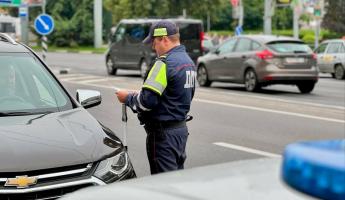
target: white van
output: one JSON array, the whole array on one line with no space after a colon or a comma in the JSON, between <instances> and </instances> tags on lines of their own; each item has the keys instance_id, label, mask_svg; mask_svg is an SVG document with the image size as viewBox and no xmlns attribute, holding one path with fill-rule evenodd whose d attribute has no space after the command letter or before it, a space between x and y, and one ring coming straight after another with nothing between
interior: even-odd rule
<instances>
[{"instance_id":1,"label":"white van","mask_svg":"<svg viewBox=\"0 0 345 200\"><path fill-rule=\"evenodd\" d=\"M7 15L0 14L0 32L5 33L11 36L13 39L18 40L19 40L21 35L20 20L18 17L14 17Z\"/></svg>"}]
</instances>

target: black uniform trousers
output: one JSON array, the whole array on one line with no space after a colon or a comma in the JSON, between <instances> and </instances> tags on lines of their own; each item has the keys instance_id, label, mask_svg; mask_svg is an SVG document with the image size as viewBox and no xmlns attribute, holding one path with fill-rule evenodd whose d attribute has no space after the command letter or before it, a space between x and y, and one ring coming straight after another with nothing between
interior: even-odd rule
<instances>
[{"instance_id":1,"label":"black uniform trousers","mask_svg":"<svg viewBox=\"0 0 345 200\"><path fill-rule=\"evenodd\" d=\"M186 126L185 122L178 122L177 124L167 125L160 123L154 125L151 123L144 126L147 134L146 145L148 159L149 161L151 174L156 174L158 173L172 171L184 168L184 163L186 159L186 154L185 150L188 136L189 135L187 126Z\"/></svg>"}]
</instances>

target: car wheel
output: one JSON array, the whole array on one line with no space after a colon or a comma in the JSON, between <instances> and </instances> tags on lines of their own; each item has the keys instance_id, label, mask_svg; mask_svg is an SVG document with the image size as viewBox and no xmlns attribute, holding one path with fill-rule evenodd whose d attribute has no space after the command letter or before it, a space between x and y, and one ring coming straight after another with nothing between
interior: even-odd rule
<instances>
[{"instance_id":1,"label":"car wheel","mask_svg":"<svg viewBox=\"0 0 345 200\"><path fill-rule=\"evenodd\" d=\"M143 59L140 63L140 74L142 78L145 78L148 72L148 69L149 67L146 61Z\"/></svg>"},{"instance_id":2,"label":"car wheel","mask_svg":"<svg viewBox=\"0 0 345 200\"><path fill-rule=\"evenodd\" d=\"M310 81L308 82L302 82L297 84L297 86L300 91L300 92L304 94L309 93L314 89L315 83L314 81Z\"/></svg>"},{"instance_id":3,"label":"car wheel","mask_svg":"<svg viewBox=\"0 0 345 200\"><path fill-rule=\"evenodd\" d=\"M345 78L345 71L343 66L339 64L335 66L335 78L339 80L340 80Z\"/></svg>"},{"instance_id":4,"label":"car wheel","mask_svg":"<svg viewBox=\"0 0 345 200\"><path fill-rule=\"evenodd\" d=\"M110 57L109 55L106 60L107 73L110 75L115 75L117 70L117 67L116 69L113 61Z\"/></svg>"},{"instance_id":5,"label":"car wheel","mask_svg":"<svg viewBox=\"0 0 345 200\"><path fill-rule=\"evenodd\" d=\"M252 92L257 91L261 88L259 82L258 84L257 76L254 70L250 69L246 71L245 76L245 87L247 91Z\"/></svg>"},{"instance_id":6,"label":"car wheel","mask_svg":"<svg viewBox=\"0 0 345 200\"><path fill-rule=\"evenodd\" d=\"M197 74L197 79L200 86L202 86L207 87L211 85L211 81L209 80L207 71L205 66L202 65L198 67Z\"/></svg>"}]
</instances>

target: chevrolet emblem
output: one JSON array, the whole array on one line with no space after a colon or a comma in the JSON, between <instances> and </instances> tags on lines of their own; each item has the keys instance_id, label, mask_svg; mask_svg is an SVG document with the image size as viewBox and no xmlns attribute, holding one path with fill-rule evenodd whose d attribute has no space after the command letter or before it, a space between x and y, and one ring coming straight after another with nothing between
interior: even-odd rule
<instances>
[{"instance_id":1,"label":"chevrolet emblem","mask_svg":"<svg viewBox=\"0 0 345 200\"><path fill-rule=\"evenodd\" d=\"M20 176L16 176L16 178L8 178L5 184L5 186L14 186L18 188L26 188L37 183L37 177Z\"/></svg>"}]
</instances>

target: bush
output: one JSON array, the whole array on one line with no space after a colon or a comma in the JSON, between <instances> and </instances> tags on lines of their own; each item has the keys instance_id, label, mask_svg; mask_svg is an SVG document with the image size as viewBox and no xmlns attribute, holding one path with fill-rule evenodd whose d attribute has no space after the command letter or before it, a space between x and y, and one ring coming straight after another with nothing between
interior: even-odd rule
<instances>
[{"instance_id":1,"label":"bush","mask_svg":"<svg viewBox=\"0 0 345 200\"><path fill-rule=\"evenodd\" d=\"M315 35L311 34L305 34L302 39L305 43L309 44L313 44L315 41Z\"/></svg>"}]
</instances>

